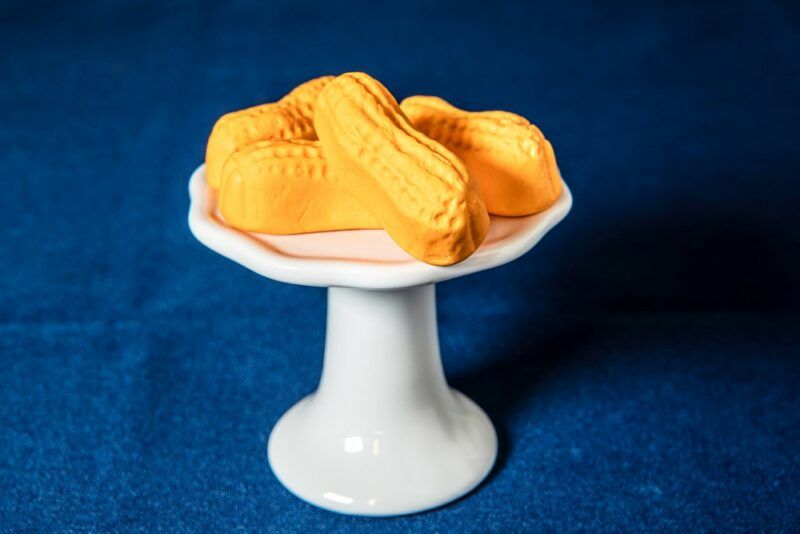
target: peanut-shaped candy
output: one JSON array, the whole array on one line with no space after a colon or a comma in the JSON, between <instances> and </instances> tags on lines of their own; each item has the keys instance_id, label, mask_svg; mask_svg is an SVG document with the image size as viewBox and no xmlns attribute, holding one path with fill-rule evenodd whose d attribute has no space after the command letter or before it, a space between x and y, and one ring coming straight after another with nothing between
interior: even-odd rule
<instances>
[{"instance_id":1,"label":"peanut-shaped candy","mask_svg":"<svg viewBox=\"0 0 800 534\"><path fill-rule=\"evenodd\" d=\"M228 158L223 168L218 203L221 214L230 225L243 230L275 234L289 234L333 230L380 227L375 218L358 203L348 192L332 179L331 172L322 156L319 142L303 140L257 141L238 150Z\"/></svg>"},{"instance_id":2,"label":"peanut-shaped candy","mask_svg":"<svg viewBox=\"0 0 800 534\"><path fill-rule=\"evenodd\" d=\"M316 104L314 122L326 158L337 181L349 190L403 249L416 258L434 265L448 265L461 261L473 253L485 238L489 224L489 218L476 183L467 172L462 162L450 151L413 128L392 95L380 82L363 73L349 73L337 77L322 90Z\"/></svg>"},{"instance_id":3,"label":"peanut-shaped candy","mask_svg":"<svg viewBox=\"0 0 800 534\"><path fill-rule=\"evenodd\" d=\"M561 194L563 187L552 147L538 128L519 115L501 111L469 112L458 109L440 98L428 96L413 96L403 100L401 107L416 129L445 146L463 160L468 170L477 180L488 210L492 214L514 216L527 215L545 210L553 204Z\"/></svg>"},{"instance_id":4,"label":"peanut-shaped candy","mask_svg":"<svg viewBox=\"0 0 800 534\"><path fill-rule=\"evenodd\" d=\"M274 139L316 139L313 124L313 109L316 98L323 87L332 80L334 76L324 76L303 83L277 102L257 106L223 115L216 123L209 138L206 153L206 182L214 189L219 188L223 165L229 156L239 148L255 141Z\"/></svg>"}]
</instances>

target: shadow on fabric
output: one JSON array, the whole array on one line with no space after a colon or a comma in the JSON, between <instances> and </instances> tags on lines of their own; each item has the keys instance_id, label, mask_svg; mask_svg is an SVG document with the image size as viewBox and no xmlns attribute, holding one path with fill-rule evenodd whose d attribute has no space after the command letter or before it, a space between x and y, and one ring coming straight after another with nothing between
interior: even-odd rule
<instances>
[{"instance_id":1,"label":"shadow on fabric","mask_svg":"<svg viewBox=\"0 0 800 534\"><path fill-rule=\"evenodd\" d=\"M533 395L559 369L579 364L587 355L581 352L602 340L609 316L637 317L642 315L679 317L685 314L741 314L797 310L798 286L794 275L800 271L796 230L784 222L764 220L756 222L743 211L714 216L702 215L699 209L668 216L653 216L604 229L598 228L579 242L572 241L560 250L569 252L555 256L562 267L558 287L534 287L525 269L512 269L514 280L508 282L508 287L526 288L527 298L518 301L552 298L554 311L547 316L546 329L540 325L541 317L532 318L526 309L510 310L497 337L507 339L501 352L487 357L484 364L451 378L450 384L472 398L487 411L498 431L499 449L496 465L485 482L491 481L502 469L515 445L508 439L507 422L516 405Z\"/></svg>"}]
</instances>

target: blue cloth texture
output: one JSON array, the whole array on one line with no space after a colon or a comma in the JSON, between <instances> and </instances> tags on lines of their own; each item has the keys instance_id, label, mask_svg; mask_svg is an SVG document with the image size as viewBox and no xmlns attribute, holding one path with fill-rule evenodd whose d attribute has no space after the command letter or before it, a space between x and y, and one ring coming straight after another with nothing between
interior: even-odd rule
<instances>
[{"instance_id":1,"label":"blue cloth texture","mask_svg":"<svg viewBox=\"0 0 800 534\"><path fill-rule=\"evenodd\" d=\"M797 531L800 523L800 10L791 2L367 2L35 2L14 0L0 6L0 532L346 532ZM509 265L439 285L438 312L444 364L450 383L484 406L500 433L500 459L488 479L472 493L448 506L408 517L372 519L326 513L290 495L271 474L266 457L267 434L281 415L318 384L324 340L325 289L285 285L264 279L201 246L187 230L187 178L204 157L205 141L216 118L226 112L277 99L307 78L355 70L370 72L401 98L413 94L436 94L465 109L506 109L528 117L550 138L575 201L572 213L530 253Z\"/></svg>"}]
</instances>

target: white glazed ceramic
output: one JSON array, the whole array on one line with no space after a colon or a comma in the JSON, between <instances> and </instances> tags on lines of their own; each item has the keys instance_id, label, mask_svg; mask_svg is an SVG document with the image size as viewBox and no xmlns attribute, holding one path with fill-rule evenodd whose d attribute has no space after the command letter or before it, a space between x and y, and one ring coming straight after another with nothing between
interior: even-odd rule
<instances>
[{"instance_id":1,"label":"white glazed ceramic","mask_svg":"<svg viewBox=\"0 0 800 534\"><path fill-rule=\"evenodd\" d=\"M198 240L213 250L266 277L289 283L329 287L326 343L322 377L317 391L300 401L279 420L269 437L268 460L278 479L297 496L313 504L336 512L364 515L397 515L423 511L449 502L472 490L489 472L496 458L497 444L494 428L485 413L468 398L447 386L441 364L436 319L434 283L508 263L528 251L569 212L573 200L567 187L558 201L542 214L518 218L492 217L489 234L482 246L467 260L449 267L434 267L411 258L382 230L360 230L281 236L247 233L228 226L216 211L216 193L206 186L203 165L191 175L189 226Z\"/></svg>"}]
</instances>

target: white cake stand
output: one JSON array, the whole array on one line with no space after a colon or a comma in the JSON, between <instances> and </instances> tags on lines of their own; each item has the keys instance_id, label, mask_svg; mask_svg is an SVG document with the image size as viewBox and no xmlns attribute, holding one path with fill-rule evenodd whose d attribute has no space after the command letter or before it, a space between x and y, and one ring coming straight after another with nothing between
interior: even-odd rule
<instances>
[{"instance_id":1,"label":"white cake stand","mask_svg":"<svg viewBox=\"0 0 800 534\"><path fill-rule=\"evenodd\" d=\"M318 389L291 408L275 425L268 442L269 464L279 480L295 495L313 504L336 512L374 516L408 514L440 506L470 492L489 472L497 456L496 431L485 413L466 396L448 387L441 365L435 307L435 283L504 264L526 253L569 212L573 200L566 186L560 199L544 213L520 218L492 217L489 234L482 246L468 259L450 267L436 267L412 259L382 230L360 230L281 236L247 233L228 226L217 212L216 193L206 186L203 165L192 174L189 186L191 202L189 220L191 231L202 244L263 276L286 283L329 287L326 341L322 376Z\"/></svg>"}]
</instances>

